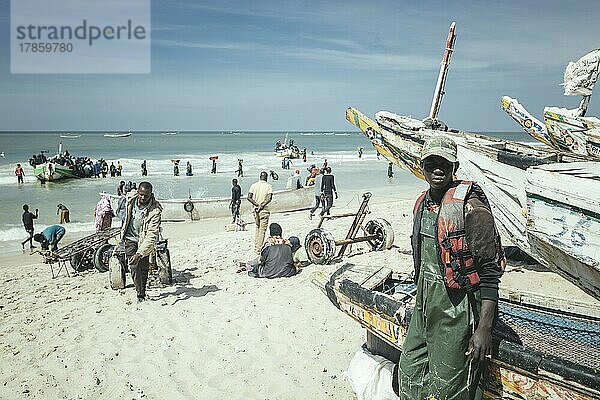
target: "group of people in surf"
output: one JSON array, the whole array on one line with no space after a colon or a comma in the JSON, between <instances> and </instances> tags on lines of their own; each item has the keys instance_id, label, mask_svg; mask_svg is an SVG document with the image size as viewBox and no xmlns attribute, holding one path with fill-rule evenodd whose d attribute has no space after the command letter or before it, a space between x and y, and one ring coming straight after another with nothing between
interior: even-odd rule
<instances>
[{"instance_id":1,"label":"group of people in surf","mask_svg":"<svg viewBox=\"0 0 600 400\"><path fill-rule=\"evenodd\" d=\"M29 164L34 168L38 165L49 163L50 172L52 169L52 164L66 167L73 171L73 174L82 178L95 178L106 177L109 173L111 177L120 176L123 168L120 161L115 166L113 161L109 167L107 160L101 159L94 161L88 157L78 157L72 156L67 150L64 153L48 158L42 153L32 156L29 160Z\"/></svg>"}]
</instances>

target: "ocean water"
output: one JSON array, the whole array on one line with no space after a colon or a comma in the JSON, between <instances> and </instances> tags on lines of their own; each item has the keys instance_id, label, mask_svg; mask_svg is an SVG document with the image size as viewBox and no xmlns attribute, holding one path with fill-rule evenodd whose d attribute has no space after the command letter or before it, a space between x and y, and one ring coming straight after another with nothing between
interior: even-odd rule
<instances>
[{"instance_id":1,"label":"ocean water","mask_svg":"<svg viewBox=\"0 0 600 400\"><path fill-rule=\"evenodd\" d=\"M49 225L57 223L56 204L63 203L70 209L71 223L67 225L67 232L93 232L93 211L102 191L114 193L120 180L139 182L146 179L152 183L157 198L217 197L230 196L231 181L236 175L238 159L243 159L244 177L239 180L244 194L263 170L275 170L279 175L279 181L270 181L276 190L285 188L287 178L294 169L299 169L304 180L308 173L306 168L312 164L320 166L326 158L336 177L336 185L342 198L345 191L372 191L391 186L401 191L403 186L419 184L412 175L396 167L394 179L387 178L387 162L382 156L380 161L369 142L358 131L338 132L289 132L289 136L300 149L307 148L307 163L294 159L290 171L282 170L280 158L273 156L274 143L285 138L285 132L181 132L176 135L164 135L159 132L138 132L127 138L105 138L102 132L69 132L82 136L76 139L60 138L60 132L0 132L0 152L4 152L5 158L0 158L0 201L2 205L0 216L0 252L20 251L19 241L27 236L21 224L22 204L29 204L31 210L40 209L40 217L35 222L36 232ZM71 155L106 159L108 163L120 161L123 166L123 175L119 177L77 179L39 184L27 160L44 149L51 155L56 154L60 141ZM17 185L14 170L18 162L25 170L25 184ZM528 135L520 134L494 134L508 139L525 140ZM211 162L208 157L218 155L216 175L210 174ZM174 177L172 159L180 159L180 176ZM194 176L185 177L185 163L192 162ZM142 179L140 165L143 160L147 161L148 176ZM359 160L357 151L360 146L364 148L364 155Z\"/></svg>"}]
</instances>

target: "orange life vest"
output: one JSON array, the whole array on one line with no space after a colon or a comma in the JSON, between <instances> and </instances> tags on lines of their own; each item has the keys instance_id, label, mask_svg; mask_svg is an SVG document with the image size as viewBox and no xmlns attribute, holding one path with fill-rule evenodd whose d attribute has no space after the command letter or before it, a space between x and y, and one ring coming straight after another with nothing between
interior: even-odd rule
<instances>
[{"instance_id":1,"label":"orange life vest","mask_svg":"<svg viewBox=\"0 0 600 400\"><path fill-rule=\"evenodd\" d=\"M489 204L485 195L481 189L476 183L469 181L455 181L443 196L437 218L436 228L438 263L445 282L448 288L472 291L477 290L480 280L472 253L467 244L464 224L465 220L464 206L471 193L475 194L485 205L489 209ZM426 192L423 192L416 201L413 211L414 218L413 233L411 240L415 265L415 280L417 280L420 267L420 224ZM496 256L499 267L503 270L506 262L498 233L496 232Z\"/></svg>"}]
</instances>

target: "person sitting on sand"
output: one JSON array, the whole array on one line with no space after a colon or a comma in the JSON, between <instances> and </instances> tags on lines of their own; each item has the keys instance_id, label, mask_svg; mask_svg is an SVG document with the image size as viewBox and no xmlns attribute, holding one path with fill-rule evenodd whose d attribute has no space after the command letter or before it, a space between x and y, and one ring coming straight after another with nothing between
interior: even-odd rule
<instances>
[{"instance_id":1,"label":"person sitting on sand","mask_svg":"<svg viewBox=\"0 0 600 400\"><path fill-rule=\"evenodd\" d=\"M269 227L270 236L263 245L260 257L253 260L247 263L241 263L237 271L238 272L248 271L248 275L253 277L270 278L291 277L297 273L292 256L292 247L289 240L282 238L282 229L280 225L276 223L271 223Z\"/></svg>"},{"instance_id":2,"label":"person sitting on sand","mask_svg":"<svg viewBox=\"0 0 600 400\"><path fill-rule=\"evenodd\" d=\"M65 228L59 225L51 225L45 229L40 233L34 235L33 237L34 241L39 242L41 245L42 250L47 250L51 248L52 252L58 250L58 244L66 232Z\"/></svg>"},{"instance_id":3,"label":"person sitting on sand","mask_svg":"<svg viewBox=\"0 0 600 400\"><path fill-rule=\"evenodd\" d=\"M301 246L299 237L294 236L290 236L289 240L292 250L292 256L295 268L299 272L303 268L307 266L311 263L306 253L305 249Z\"/></svg>"}]
</instances>

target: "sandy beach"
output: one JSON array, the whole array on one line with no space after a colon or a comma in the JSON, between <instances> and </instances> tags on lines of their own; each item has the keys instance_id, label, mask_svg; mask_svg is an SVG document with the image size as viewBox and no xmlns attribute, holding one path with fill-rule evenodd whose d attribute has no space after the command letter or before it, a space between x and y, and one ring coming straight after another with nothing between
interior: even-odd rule
<instances>
[{"instance_id":1,"label":"sandy beach","mask_svg":"<svg viewBox=\"0 0 600 400\"><path fill-rule=\"evenodd\" d=\"M195 223L163 224L164 236L168 238L175 282L173 286L148 290L150 300L137 306L132 281L124 291L110 290L107 274L94 271L51 279L50 267L42 263L39 256L21 255L1 258L0 340L1 344L0 398L63 399L354 399L354 394L344 377L349 361L365 340L365 331L356 323L333 307L325 296L311 281L317 275L328 275L342 265L311 265L296 277L271 280L256 279L234 272L236 262L252 258L253 227L241 232L228 232L223 229L229 219L215 219ZM395 246L389 251L368 252L367 245L356 245L342 262L388 266L409 272L412 268L412 259L408 254L412 204L420 189L416 186L399 193L399 187L374 194L370 204L371 213L367 218L386 218L395 229ZM508 269L501 286L592 303L596 301L552 272ZM302 239L319 221L308 221L306 212L271 215L271 222L281 223L285 236L296 235ZM353 211L358 207L360 193L344 193L333 213ZM337 219L324 224L337 237L344 235L351 219Z\"/></svg>"}]
</instances>

